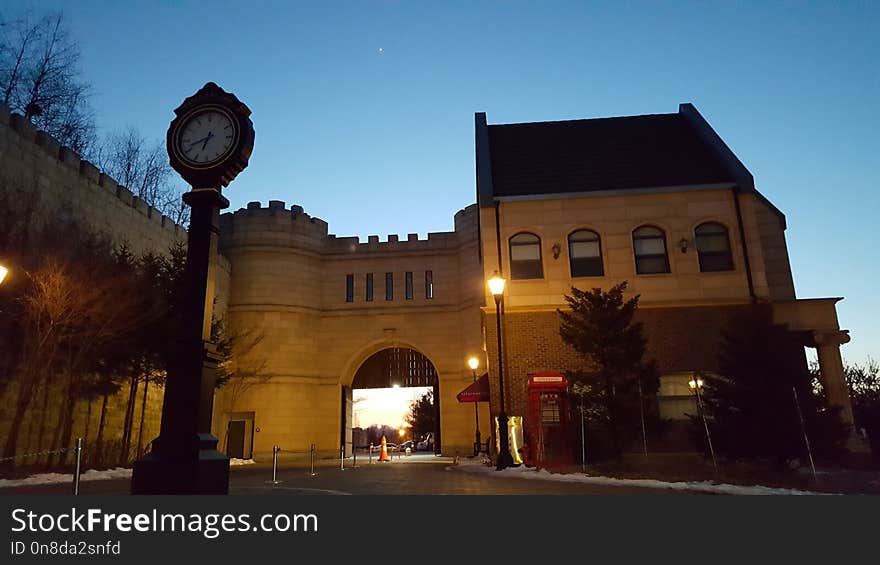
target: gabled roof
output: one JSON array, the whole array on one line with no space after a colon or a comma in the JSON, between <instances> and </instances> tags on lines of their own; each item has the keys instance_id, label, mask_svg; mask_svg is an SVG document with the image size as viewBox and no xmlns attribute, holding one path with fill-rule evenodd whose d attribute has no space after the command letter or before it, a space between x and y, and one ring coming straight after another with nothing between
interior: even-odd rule
<instances>
[{"instance_id":1,"label":"gabled roof","mask_svg":"<svg viewBox=\"0 0 880 565\"><path fill-rule=\"evenodd\" d=\"M677 113L564 121L495 125L488 125L492 187L495 198L534 195L718 184L736 182L734 176L716 151L684 115Z\"/></svg>"}]
</instances>

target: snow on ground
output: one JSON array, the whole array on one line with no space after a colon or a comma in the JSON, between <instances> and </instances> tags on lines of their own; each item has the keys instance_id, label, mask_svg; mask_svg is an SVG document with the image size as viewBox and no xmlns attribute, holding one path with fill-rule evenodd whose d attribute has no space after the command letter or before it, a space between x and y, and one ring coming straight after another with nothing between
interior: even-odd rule
<instances>
[{"instance_id":1,"label":"snow on ground","mask_svg":"<svg viewBox=\"0 0 880 565\"><path fill-rule=\"evenodd\" d=\"M51 473L43 473L34 475L19 479L0 479L0 488L6 488L29 485L35 485L59 483L68 483L73 484L73 474ZM103 470L88 470L82 473L80 477L80 481L86 481L131 478L132 470L129 468L118 468ZM232 458L230 461L230 466L246 465L255 463L254 459L240 459Z\"/></svg>"},{"instance_id":2,"label":"snow on ground","mask_svg":"<svg viewBox=\"0 0 880 565\"><path fill-rule=\"evenodd\" d=\"M495 475L514 476L518 478L613 486L644 487L648 488L703 492L720 494L757 495L815 495L823 493L795 489L771 487L756 485L751 486L699 481L668 482L652 479L623 479L601 476L594 476L575 473L566 474L560 473L552 473L544 469L538 470L524 466L509 468L499 472L493 467L482 464L478 461L470 460L462 460L456 468L468 472Z\"/></svg>"},{"instance_id":3,"label":"snow on ground","mask_svg":"<svg viewBox=\"0 0 880 565\"><path fill-rule=\"evenodd\" d=\"M4 488L28 485L34 485L58 483L68 483L73 484L73 474L49 473L43 473L19 479L0 479L0 488ZM131 477L132 470L129 468L122 468L118 468L103 470L88 470L82 473L80 477L80 481L88 481L114 479L127 478Z\"/></svg>"}]
</instances>

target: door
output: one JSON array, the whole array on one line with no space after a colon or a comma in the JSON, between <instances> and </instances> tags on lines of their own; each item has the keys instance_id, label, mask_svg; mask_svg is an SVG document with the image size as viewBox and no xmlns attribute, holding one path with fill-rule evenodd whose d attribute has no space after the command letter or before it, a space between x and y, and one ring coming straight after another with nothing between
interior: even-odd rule
<instances>
[{"instance_id":1,"label":"door","mask_svg":"<svg viewBox=\"0 0 880 565\"><path fill-rule=\"evenodd\" d=\"M227 455L232 458L244 459L246 423L244 420L234 420L228 422L227 439Z\"/></svg>"}]
</instances>

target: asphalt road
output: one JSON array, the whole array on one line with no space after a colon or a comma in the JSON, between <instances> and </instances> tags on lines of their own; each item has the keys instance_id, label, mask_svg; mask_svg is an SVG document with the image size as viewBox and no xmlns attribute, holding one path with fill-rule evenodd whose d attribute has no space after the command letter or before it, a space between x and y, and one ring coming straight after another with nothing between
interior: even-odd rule
<instances>
[{"instance_id":1,"label":"asphalt road","mask_svg":"<svg viewBox=\"0 0 880 565\"><path fill-rule=\"evenodd\" d=\"M505 472L477 473L469 472L453 465L450 459L430 456L420 456L390 462L369 464L359 458L357 467L341 470L337 463L323 462L317 467L315 476L310 475L310 469L299 466L281 466L277 472L278 484L271 484L272 470L267 463L232 467L230 478L230 494L236 495L525 495L656 494L681 494L667 489L576 484L505 476ZM101 494L128 494L129 480L82 481L80 488L80 495ZM0 489L0 496L16 494L42 495L71 494L70 484L53 484Z\"/></svg>"}]
</instances>

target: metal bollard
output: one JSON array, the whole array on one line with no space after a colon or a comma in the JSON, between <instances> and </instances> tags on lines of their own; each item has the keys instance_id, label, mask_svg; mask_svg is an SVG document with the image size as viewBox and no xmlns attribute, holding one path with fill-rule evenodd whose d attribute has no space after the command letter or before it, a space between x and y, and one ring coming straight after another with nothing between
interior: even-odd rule
<instances>
[{"instance_id":1,"label":"metal bollard","mask_svg":"<svg viewBox=\"0 0 880 565\"><path fill-rule=\"evenodd\" d=\"M277 480L277 455L280 449L277 445L273 445L273 460L272 479L271 484L277 484L282 481Z\"/></svg>"},{"instance_id":2,"label":"metal bollard","mask_svg":"<svg viewBox=\"0 0 880 565\"><path fill-rule=\"evenodd\" d=\"M369 448L369 463L370 465L373 463L372 461L373 445L374 444L370 443Z\"/></svg>"},{"instance_id":3,"label":"metal bollard","mask_svg":"<svg viewBox=\"0 0 880 565\"><path fill-rule=\"evenodd\" d=\"M344 464L345 452L345 448L344 444L342 444L340 450L340 470L345 470Z\"/></svg>"},{"instance_id":4,"label":"metal bollard","mask_svg":"<svg viewBox=\"0 0 880 565\"><path fill-rule=\"evenodd\" d=\"M357 467L357 463L356 461L357 457L356 456L357 450L355 446L353 444L353 461L352 468L356 468Z\"/></svg>"},{"instance_id":5,"label":"metal bollard","mask_svg":"<svg viewBox=\"0 0 880 565\"><path fill-rule=\"evenodd\" d=\"M76 443L75 451L76 455L75 471L74 476L74 490L73 494L78 495L80 481L82 448L83 438L77 438Z\"/></svg>"},{"instance_id":6,"label":"metal bollard","mask_svg":"<svg viewBox=\"0 0 880 565\"><path fill-rule=\"evenodd\" d=\"M315 476L316 474L314 468L315 462L315 458L316 446L313 442L310 449L310 475Z\"/></svg>"}]
</instances>

